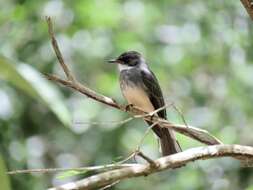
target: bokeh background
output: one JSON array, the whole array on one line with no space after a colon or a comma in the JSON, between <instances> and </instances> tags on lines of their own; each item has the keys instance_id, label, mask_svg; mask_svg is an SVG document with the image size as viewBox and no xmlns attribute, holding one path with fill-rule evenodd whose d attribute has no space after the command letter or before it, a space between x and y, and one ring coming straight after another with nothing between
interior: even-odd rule
<instances>
[{"instance_id":1,"label":"bokeh background","mask_svg":"<svg viewBox=\"0 0 253 190\"><path fill-rule=\"evenodd\" d=\"M61 174L22 174L10 176L6 175L6 170L59 167L75 167L107 164L127 156L136 146L146 129L146 124L139 119L122 125L110 123L128 118L127 114L96 102L66 88L47 81L41 73L53 73L64 76L51 46L44 16L52 16L58 41L65 60L80 81L95 90L125 104L119 89L117 68L113 65L107 64L106 60L113 58L127 50L136 50L142 53L159 79L167 103L174 102L183 114L188 124L208 130L226 143L253 145L253 104L253 24L239 0L214 0L210 1L196 0L161 0L157 1L145 0L49 0L0 0L0 157L0 173L1 189L6 190L15 189L22 190L33 189L40 190L83 177L88 174L68 177ZM178 190L182 189L241 190L239 189L253 190L253 170L249 168L241 168L239 162L226 158L192 163L180 169L166 171L146 177L142 177L123 181L112 188L120 190L137 189L174 189ZM152 158L159 157L158 144L153 134L149 134L141 149ZM177 135L183 149L202 145L181 135ZM183 123L181 117L172 108L168 108L168 119L173 122Z\"/></svg>"}]
</instances>

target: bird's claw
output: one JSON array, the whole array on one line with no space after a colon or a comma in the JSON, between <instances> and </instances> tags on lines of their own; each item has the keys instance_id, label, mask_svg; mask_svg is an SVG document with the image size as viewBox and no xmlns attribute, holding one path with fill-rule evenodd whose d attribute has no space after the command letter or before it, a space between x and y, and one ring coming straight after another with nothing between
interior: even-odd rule
<instances>
[{"instance_id":1,"label":"bird's claw","mask_svg":"<svg viewBox=\"0 0 253 190\"><path fill-rule=\"evenodd\" d=\"M150 118L152 122L153 121L155 114L150 114Z\"/></svg>"},{"instance_id":2,"label":"bird's claw","mask_svg":"<svg viewBox=\"0 0 253 190\"><path fill-rule=\"evenodd\" d=\"M132 104L127 104L125 107L125 111L128 112L135 106Z\"/></svg>"},{"instance_id":3,"label":"bird's claw","mask_svg":"<svg viewBox=\"0 0 253 190\"><path fill-rule=\"evenodd\" d=\"M148 115L150 118L152 122L155 115L155 112L149 112Z\"/></svg>"}]
</instances>

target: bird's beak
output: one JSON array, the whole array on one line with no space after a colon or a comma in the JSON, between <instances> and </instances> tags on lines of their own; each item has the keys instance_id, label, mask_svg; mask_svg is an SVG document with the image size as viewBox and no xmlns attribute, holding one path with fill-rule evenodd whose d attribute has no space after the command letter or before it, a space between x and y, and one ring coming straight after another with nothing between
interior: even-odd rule
<instances>
[{"instance_id":1,"label":"bird's beak","mask_svg":"<svg viewBox=\"0 0 253 190\"><path fill-rule=\"evenodd\" d=\"M119 62L115 59L111 59L113 60L108 60L108 63L115 63Z\"/></svg>"}]
</instances>

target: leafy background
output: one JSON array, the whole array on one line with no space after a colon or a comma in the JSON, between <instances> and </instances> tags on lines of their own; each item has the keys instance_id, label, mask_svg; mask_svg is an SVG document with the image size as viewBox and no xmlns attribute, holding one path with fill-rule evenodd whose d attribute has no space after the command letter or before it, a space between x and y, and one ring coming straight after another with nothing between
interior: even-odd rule
<instances>
[{"instance_id":1,"label":"leafy background","mask_svg":"<svg viewBox=\"0 0 253 190\"><path fill-rule=\"evenodd\" d=\"M117 70L113 65L107 64L106 60L115 57L125 50L136 50L142 52L159 79L167 102L174 102L183 113L188 123L208 130L226 143L253 145L252 131L253 99L253 33L252 22L239 1L223 0L204 1L200 0L162 0L158 1L144 0L75 0L44 0L0 0L0 148L1 152L0 165L1 189L33 189L40 190L76 179L80 176L59 178L59 174L26 174L10 176L6 175L6 170L33 168L66 167L74 167L107 164L126 156L133 150L146 129L146 125L138 120L122 125L112 125L109 121L119 121L128 117L126 114L100 104L67 89L47 81L41 73L55 73L63 76L52 49L47 32L45 16L52 16L56 30L57 38L62 52L66 61L80 81L95 90L124 103L119 88ZM167 171L143 178L138 178L124 181L116 185L113 189L125 190L131 189L189 189L236 190L240 189L253 190L253 171L249 168L241 168L238 162L227 158L223 159L196 162L174 171ZM153 158L159 157L158 146L153 134L149 134L142 147L143 151ZM177 135L183 149L201 145L186 137ZM168 108L170 121L182 123L180 116L172 109ZM98 121L98 125L91 124Z\"/></svg>"}]
</instances>

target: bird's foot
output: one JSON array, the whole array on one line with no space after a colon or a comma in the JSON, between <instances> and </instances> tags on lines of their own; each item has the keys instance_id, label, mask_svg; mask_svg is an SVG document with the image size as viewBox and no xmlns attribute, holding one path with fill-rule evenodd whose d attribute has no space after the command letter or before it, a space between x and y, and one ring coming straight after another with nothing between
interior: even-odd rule
<instances>
[{"instance_id":1,"label":"bird's foot","mask_svg":"<svg viewBox=\"0 0 253 190\"><path fill-rule=\"evenodd\" d=\"M152 122L155 116L156 116L156 112L154 110L153 112L149 112L148 115L150 118Z\"/></svg>"},{"instance_id":2,"label":"bird's foot","mask_svg":"<svg viewBox=\"0 0 253 190\"><path fill-rule=\"evenodd\" d=\"M131 109L135 106L132 104L127 104L125 107L125 111L127 112L131 111Z\"/></svg>"}]
</instances>

